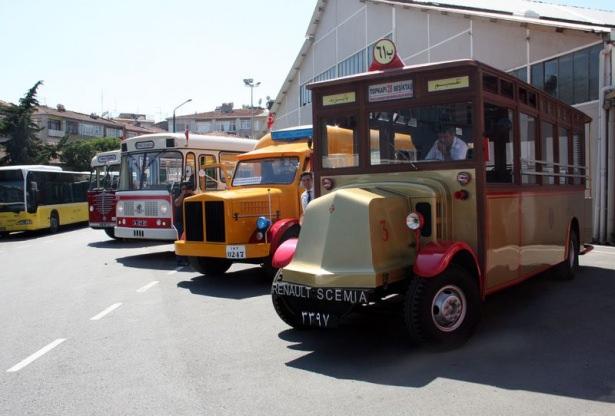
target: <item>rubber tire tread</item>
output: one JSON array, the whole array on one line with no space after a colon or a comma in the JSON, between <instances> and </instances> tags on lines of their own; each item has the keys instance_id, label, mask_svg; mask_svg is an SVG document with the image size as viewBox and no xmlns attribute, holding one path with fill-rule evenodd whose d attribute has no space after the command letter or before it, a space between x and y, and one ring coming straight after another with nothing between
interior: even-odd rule
<instances>
[{"instance_id":1,"label":"rubber tire tread","mask_svg":"<svg viewBox=\"0 0 615 416\"><path fill-rule=\"evenodd\" d=\"M453 264L448 267L444 272L434 278L426 278L414 277L410 282L404 303L403 316L408 335L413 344L421 345L426 343L447 347L456 347L468 340L474 330L480 318L480 295L477 283L465 269ZM427 300L426 296L436 293L438 289L449 284L454 284L463 290L466 300L466 316L463 324L456 331L449 333L444 333L437 329L431 318L431 312L427 308L431 308L431 298ZM429 307L424 303L429 301Z\"/></svg>"},{"instance_id":2,"label":"rubber tire tread","mask_svg":"<svg viewBox=\"0 0 615 416\"><path fill-rule=\"evenodd\" d=\"M231 261L224 259L211 258L199 257L188 257L188 260L192 268L203 275L222 275L231 267L232 263Z\"/></svg>"}]
</instances>

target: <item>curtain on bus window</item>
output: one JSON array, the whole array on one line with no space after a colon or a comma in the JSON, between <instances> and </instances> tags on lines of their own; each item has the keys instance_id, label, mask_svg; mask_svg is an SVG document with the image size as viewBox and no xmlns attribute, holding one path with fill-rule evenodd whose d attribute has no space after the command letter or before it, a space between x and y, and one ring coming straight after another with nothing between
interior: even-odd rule
<instances>
[{"instance_id":1,"label":"curtain on bus window","mask_svg":"<svg viewBox=\"0 0 615 416\"><path fill-rule=\"evenodd\" d=\"M543 184L551 185L555 183L553 174L555 173L554 162L554 142L553 138L554 129L554 125L543 121L541 124L541 145L540 150L541 152L540 157L543 176Z\"/></svg>"},{"instance_id":2,"label":"curtain on bus window","mask_svg":"<svg viewBox=\"0 0 615 416\"><path fill-rule=\"evenodd\" d=\"M536 125L535 118L520 112L520 132L521 172L522 184L536 184L536 160L535 153Z\"/></svg>"},{"instance_id":3,"label":"curtain on bus window","mask_svg":"<svg viewBox=\"0 0 615 416\"><path fill-rule=\"evenodd\" d=\"M513 133L513 111L509 109L492 104L485 103L484 112L484 130L487 137L489 149L488 154L489 158L486 162L486 174L487 182L500 183L512 183L514 176L513 172L514 160Z\"/></svg>"},{"instance_id":4,"label":"curtain on bus window","mask_svg":"<svg viewBox=\"0 0 615 416\"><path fill-rule=\"evenodd\" d=\"M568 168L569 163L568 140L568 130L560 127L559 131L558 144L559 142L558 151L559 174L564 176L559 176L559 184L567 184L569 183L567 174L571 173Z\"/></svg>"}]
</instances>

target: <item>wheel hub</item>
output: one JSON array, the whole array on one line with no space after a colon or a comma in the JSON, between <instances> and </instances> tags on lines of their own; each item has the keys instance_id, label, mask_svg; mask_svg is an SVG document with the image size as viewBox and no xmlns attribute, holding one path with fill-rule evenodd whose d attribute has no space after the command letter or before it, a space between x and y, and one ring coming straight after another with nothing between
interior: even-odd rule
<instances>
[{"instance_id":1,"label":"wheel hub","mask_svg":"<svg viewBox=\"0 0 615 416\"><path fill-rule=\"evenodd\" d=\"M432 318L434 323L439 330L446 332L450 332L455 330L463 323L466 313L466 298L461 289L453 285L447 285L439 290L433 298L432 307Z\"/></svg>"}]
</instances>

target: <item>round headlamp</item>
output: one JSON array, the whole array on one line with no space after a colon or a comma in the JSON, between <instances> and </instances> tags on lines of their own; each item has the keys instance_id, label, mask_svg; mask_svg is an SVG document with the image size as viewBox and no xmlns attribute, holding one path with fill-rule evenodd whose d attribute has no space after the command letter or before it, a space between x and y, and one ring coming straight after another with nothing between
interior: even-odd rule
<instances>
[{"instance_id":1,"label":"round headlamp","mask_svg":"<svg viewBox=\"0 0 615 416\"><path fill-rule=\"evenodd\" d=\"M166 202L162 202L160 205L160 212L162 215L166 215L167 214L169 210L169 206Z\"/></svg>"},{"instance_id":2,"label":"round headlamp","mask_svg":"<svg viewBox=\"0 0 615 416\"><path fill-rule=\"evenodd\" d=\"M256 222L256 226L258 230L263 232L267 230L271 224L271 221L267 218L263 216L262 216L258 218Z\"/></svg>"},{"instance_id":3,"label":"round headlamp","mask_svg":"<svg viewBox=\"0 0 615 416\"><path fill-rule=\"evenodd\" d=\"M124 207L122 203L118 203L117 206L116 210L118 215L123 215L124 211Z\"/></svg>"},{"instance_id":4,"label":"round headlamp","mask_svg":"<svg viewBox=\"0 0 615 416\"><path fill-rule=\"evenodd\" d=\"M406 220L406 224L408 228L414 231L418 230L422 228L424 224L424 220L422 215L416 212L412 212L407 216Z\"/></svg>"},{"instance_id":5,"label":"round headlamp","mask_svg":"<svg viewBox=\"0 0 615 416\"><path fill-rule=\"evenodd\" d=\"M94 206L92 205L90 205L89 210L91 212L95 211L94 210Z\"/></svg>"}]
</instances>

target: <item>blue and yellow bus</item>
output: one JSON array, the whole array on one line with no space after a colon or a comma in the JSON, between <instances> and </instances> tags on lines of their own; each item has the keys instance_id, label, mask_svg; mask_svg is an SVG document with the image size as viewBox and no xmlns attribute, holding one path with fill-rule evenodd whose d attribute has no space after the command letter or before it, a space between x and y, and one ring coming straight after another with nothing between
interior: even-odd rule
<instances>
[{"instance_id":1,"label":"blue and yellow bus","mask_svg":"<svg viewBox=\"0 0 615 416\"><path fill-rule=\"evenodd\" d=\"M88 221L87 192L89 185L89 173L64 171L59 167L39 165L21 165L17 166L0 167L0 235L4 236L10 232L45 229L49 229L51 233L56 233L61 225Z\"/></svg>"}]
</instances>

